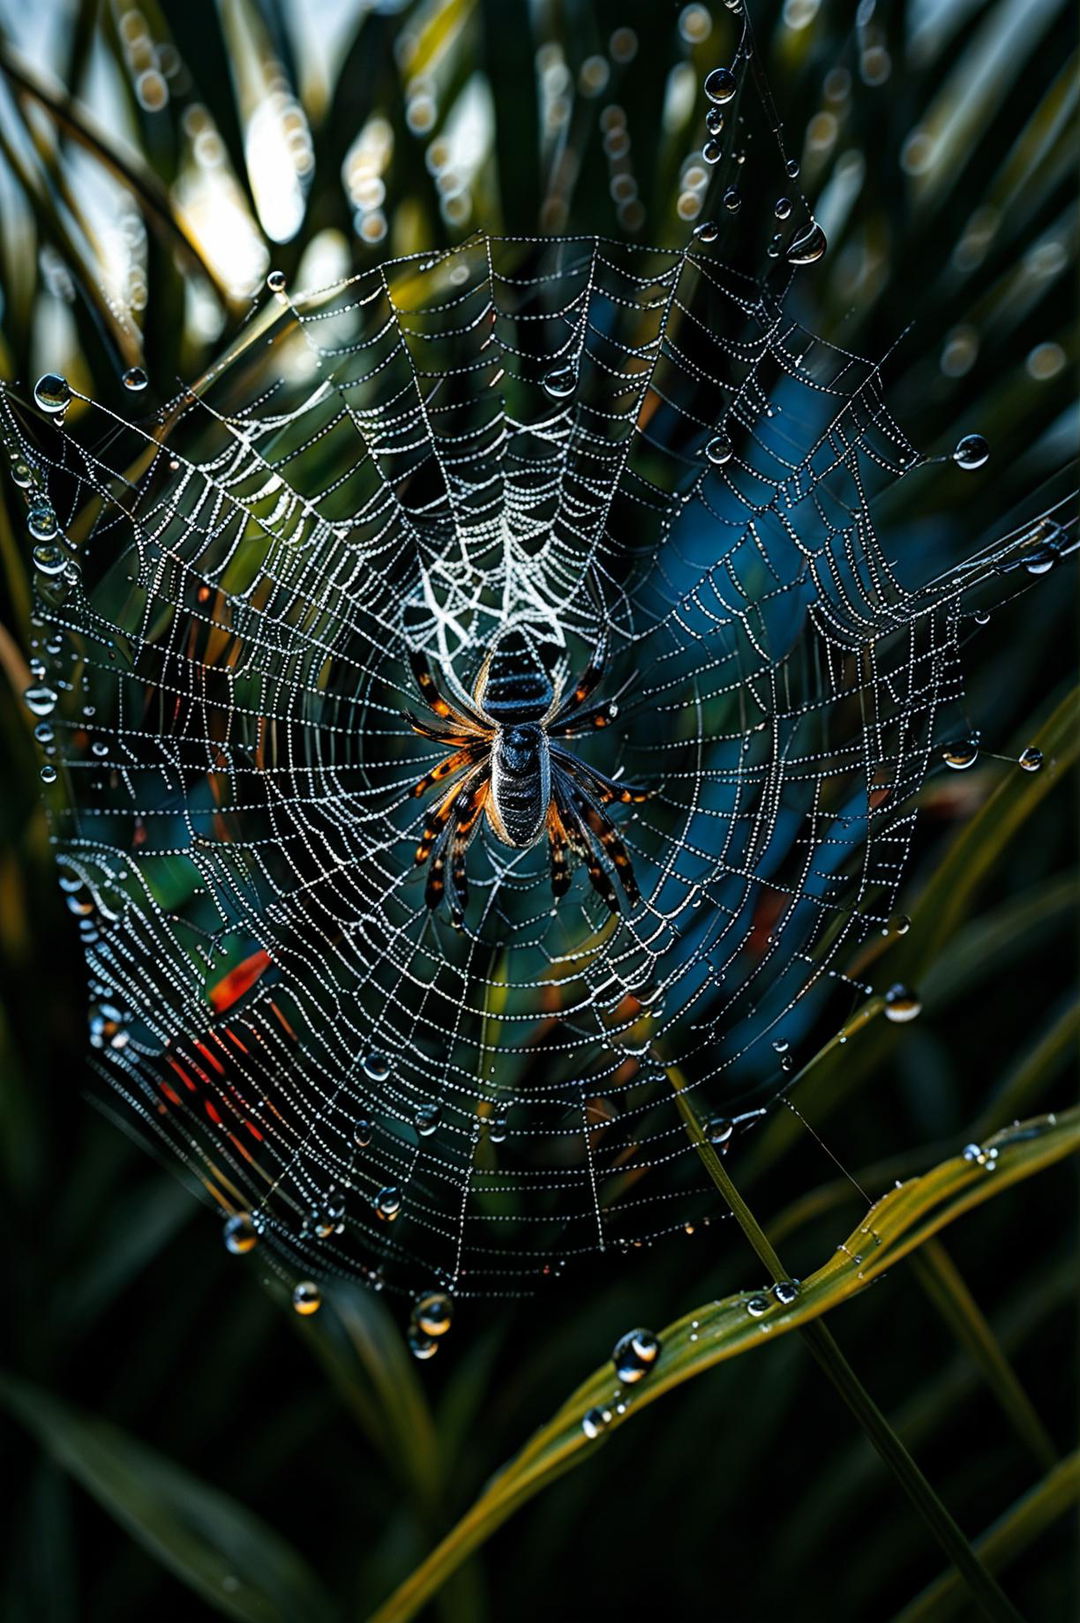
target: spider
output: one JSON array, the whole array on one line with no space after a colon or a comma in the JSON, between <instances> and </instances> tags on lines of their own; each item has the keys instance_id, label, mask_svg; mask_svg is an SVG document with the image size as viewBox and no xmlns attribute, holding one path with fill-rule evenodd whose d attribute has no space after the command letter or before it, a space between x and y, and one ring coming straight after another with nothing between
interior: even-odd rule
<instances>
[{"instance_id":1,"label":"spider","mask_svg":"<svg viewBox=\"0 0 1080 1623\"><path fill-rule=\"evenodd\" d=\"M628 900L636 902L640 895L626 847L603 808L612 803L641 803L648 793L604 776L556 742L607 726L617 712L614 700L586 703L604 675L605 647L602 641L565 699L561 680L552 681L523 633L512 630L487 654L473 686L470 703L452 704L441 692L425 655L413 650L408 659L423 700L438 719L437 725L408 716L415 733L445 746L450 753L412 787L417 798L450 779L450 787L430 811L415 856L417 866L430 860L425 896L428 907L435 910L446 891L449 865L449 903L453 921L460 926L468 903L466 856L484 813L495 836L511 847L526 848L536 843L546 831L550 853L552 891L557 902L571 885L568 851L584 861L593 886L613 913L619 912L618 894L600 852L608 856Z\"/></svg>"}]
</instances>

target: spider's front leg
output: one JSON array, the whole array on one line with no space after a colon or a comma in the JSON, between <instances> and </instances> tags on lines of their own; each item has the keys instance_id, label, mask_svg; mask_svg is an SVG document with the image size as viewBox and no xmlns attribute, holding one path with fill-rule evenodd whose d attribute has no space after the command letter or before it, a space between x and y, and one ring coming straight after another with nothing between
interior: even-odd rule
<instances>
[{"instance_id":1,"label":"spider's front leg","mask_svg":"<svg viewBox=\"0 0 1080 1623\"><path fill-rule=\"evenodd\" d=\"M482 769L448 796L449 806L442 830L437 839L425 891L426 906L433 910L438 906L446 890L446 865L450 861L450 908L453 922L460 925L463 920L468 898L466 860L468 848L475 833L490 789L490 772Z\"/></svg>"}]
</instances>

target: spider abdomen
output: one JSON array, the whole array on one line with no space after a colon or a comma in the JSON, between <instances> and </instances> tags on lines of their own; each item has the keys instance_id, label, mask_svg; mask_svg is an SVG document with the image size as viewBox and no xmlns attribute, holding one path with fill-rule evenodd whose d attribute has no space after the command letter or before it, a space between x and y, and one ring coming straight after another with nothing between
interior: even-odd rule
<instances>
[{"instance_id":1,"label":"spider abdomen","mask_svg":"<svg viewBox=\"0 0 1080 1623\"><path fill-rule=\"evenodd\" d=\"M520 724L497 729L491 752L491 791L487 807L489 820L497 836L512 847L532 846L543 832L551 793L551 768L548 742L542 727L536 724Z\"/></svg>"}]
</instances>

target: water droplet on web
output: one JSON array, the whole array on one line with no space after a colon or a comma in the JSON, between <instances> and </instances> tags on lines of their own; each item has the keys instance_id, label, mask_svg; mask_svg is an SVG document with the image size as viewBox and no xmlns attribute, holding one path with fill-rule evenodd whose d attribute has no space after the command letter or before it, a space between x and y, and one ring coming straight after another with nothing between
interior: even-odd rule
<instances>
[{"instance_id":1,"label":"water droplet on web","mask_svg":"<svg viewBox=\"0 0 1080 1623\"><path fill-rule=\"evenodd\" d=\"M123 1028L123 1015L114 1005L107 1003L91 1005L88 1012L89 1040L92 1047L99 1050L107 1048L117 1050L127 1046L128 1034Z\"/></svg>"},{"instance_id":2,"label":"water droplet on web","mask_svg":"<svg viewBox=\"0 0 1080 1623\"><path fill-rule=\"evenodd\" d=\"M752 1317L757 1318L761 1317L768 1312L771 1305L769 1297L761 1293L756 1293L745 1300L745 1306L747 1313Z\"/></svg>"},{"instance_id":3,"label":"water droplet on web","mask_svg":"<svg viewBox=\"0 0 1080 1623\"><path fill-rule=\"evenodd\" d=\"M728 68L716 68L708 74L704 82L705 93L712 102L722 105L732 100L737 90L737 80L735 74Z\"/></svg>"},{"instance_id":4,"label":"water droplet on web","mask_svg":"<svg viewBox=\"0 0 1080 1623\"><path fill-rule=\"evenodd\" d=\"M723 158L723 147L721 143L715 140L709 140L702 146L702 156L707 164L714 165Z\"/></svg>"},{"instance_id":5,"label":"water droplet on web","mask_svg":"<svg viewBox=\"0 0 1080 1623\"><path fill-rule=\"evenodd\" d=\"M44 542L54 539L59 534L59 523L55 511L49 502L38 502L28 509L26 522L30 535L36 540Z\"/></svg>"},{"instance_id":6,"label":"water droplet on web","mask_svg":"<svg viewBox=\"0 0 1080 1623\"><path fill-rule=\"evenodd\" d=\"M883 936L902 936L907 934L911 926L911 920L907 915L897 914L890 917L882 931Z\"/></svg>"},{"instance_id":7,"label":"water droplet on web","mask_svg":"<svg viewBox=\"0 0 1080 1623\"><path fill-rule=\"evenodd\" d=\"M366 1118L358 1118L354 1124L353 1133L353 1141L356 1147L363 1149L370 1146L373 1134L373 1124Z\"/></svg>"},{"instance_id":8,"label":"water droplet on web","mask_svg":"<svg viewBox=\"0 0 1080 1623\"><path fill-rule=\"evenodd\" d=\"M576 374L571 366L562 366L551 371L543 377L543 386L548 395L556 399L563 399L573 394L576 384Z\"/></svg>"},{"instance_id":9,"label":"water droplet on web","mask_svg":"<svg viewBox=\"0 0 1080 1623\"><path fill-rule=\"evenodd\" d=\"M444 1292L429 1292L419 1298L414 1306L413 1315L416 1324L427 1336L439 1337L445 1334L451 1327L454 1311L454 1304L452 1298Z\"/></svg>"},{"instance_id":10,"label":"water droplet on web","mask_svg":"<svg viewBox=\"0 0 1080 1623\"><path fill-rule=\"evenodd\" d=\"M796 1281L784 1279L776 1281L772 1288L772 1293L776 1301L783 1306L791 1306L799 1297L799 1286Z\"/></svg>"},{"instance_id":11,"label":"water droplet on web","mask_svg":"<svg viewBox=\"0 0 1080 1623\"><path fill-rule=\"evenodd\" d=\"M508 1119L504 1113L498 1113L489 1118L489 1125L488 1136L491 1143L503 1143L507 1137L508 1131Z\"/></svg>"},{"instance_id":12,"label":"water droplet on web","mask_svg":"<svg viewBox=\"0 0 1080 1623\"><path fill-rule=\"evenodd\" d=\"M409 1329L407 1336L407 1344L414 1358L420 1361L426 1361L435 1356L439 1349L439 1343L437 1339L423 1331L418 1325L414 1324Z\"/></svg>"},{"instance_id":13,"label":"water droplet on web","mask_svg":"<svg viewBox=\"0 0 1080 1623\"><path fill-rule=\"evenodd\" d=\"M785 220L791 215L792 209L792 205L789 199L785 197L780 197L776 202L774 206L774 211L775 217L781 220Z\"/></svg>"},{"instance_id":14,"label":"water droplet on web","mask_svg":"<svg viewBox=\"0 0 1080 1623\"><path fill-rule=\"evenodd\" d=\"M734 1124L731 1119L723 1116L717 1115L708 1119L704 1128L704 1135L708 1142L716 1148L723 1149L730 1143L734 1130Z\"/></svg>"},{"instance_id":15,"label":"water droplet on web","mask_svg":"<svg viewBox=\"0 0 1080 1623\"><path fill-rule=\"evenodd\" d=\"M610 1423L612 1418L612 1413L610 1409L604 1406L594 1406L585 1412L582 1419L582 1430L588 1439L594 1440L602 1434Z\"/></svg>"},{"instance_id":16,"label":"water droplet on web","mask_svg":"<svg viewBox=\"0 0 1080 1623\"><path fill-rule=\"evenodd\" d=\"M772 1045L774 1050L779 1054L783 1054L788 1053L790 1046L789 1040L779 1037L774 1040Z\"/></svg>"},{"instance_id":17,"label":"water droplet on web","mask_svg":"<svg viewBox=\"0 0 1080 1623\"><path fill-rule=\"evenodd\" d=\"M325 1239L342 1232L344 1228L345 1202L343 1194L337 1189L331 1189L322 1201L312 1212L310 1225L317 1238Z\"/></svg>"},{"instance_id":18,"label":"water droplet on web","mask_svg":"<svg viewBox=\"0 0 1080 1623\"><path fill-rule=\"evenodd\" d=\"M258 1242L259 1235L250 1213L246 1212L237 1212L228 1218L223 1227L223 1237L226 1250L235 1255L243 1255L253 1250Z\"/></svg>"},{"instance_id":19,"label":"water droplet on web","mask_svg":"<svg viewBox=\"0 0 1080 1623\"><path fill-rule=\"evenodd\" d=\"M34 729L34 735L37 741L44 746L51 745L54 741L55 736L53 727L46 722L39 722Z\"/></svg>"},{"instance_id":20,"label":"water droplet on web","mask_svg":"<svg viewBox=\"0 0 1080 1623\"><path fill-rule=\"evenodd\" d=\"M916 1018L921 1012L922 1005L918 996L914 991L901 983L896 983L887 990L884 996L884 1012L887 1019L894 1023L906 1023Z\"/></svg>"},{"instance_id":21,"label":"water droplet on web","mask_svg":"<svg viewBox=\"0 0 1080 1623\"><path fill-rule=\"evenodd\" d=\"M1031 576L1040 576L1049 572L1058 560L1059 554L1055 547L1048 543L1035 548L1025 555L1022 561L1023 566Z\"/></svg>"},{"instance_id":22,"label":"water droplet on web","mask_svg":"<svg viewBox=\"0 0 1080 1623\"><path fill-rule=\"evenodd\" d=\"M16 487L22 489L27 489L34 483L34 471L23 459L14 463L11 469L11 478Z\"/></svg>"},{"instance_id":23,"label":"water droplet on web","mask_svg":"<svg viewBox=\"0 0 1080 1623\"><path fill-rule=\"evenodd\" d=\"M641 1380L655 1365L661 1350L660 1339L648 1329L638 1328L627 1333L619 1339L613 1350L612 1357L617 1376L624 1384L632 1384Z\"/></svg>"},{"instance_id":24,"label":"water droplet on web","mask_svg":"<svg viewBox=\"0 0 1080 1623\"><path fill-rule=\"evenodd\" d=\"M967 770L977 761L979 753L978 742L972 738L952 741L941 747L941 759L953 770Z\"/></svg>"},{"instance_id":25,"label":"water droplet on web","mask_svg":"<svg viewBox=\"0 0 1080 1623\"><path fill-rule=\"evenodd\" d=\"M284 273L279 270L271 270L267 276L266 283L268 290L276 296L282 296L286 294L287 286L287 280Z\"/></svg>"},{"instance_id":26,"label":"water droplet on web","mask_svg":"<svg viewBox=\"0 0 1080 1623\"><path fill-rule=\"evenodd\" d=\"M433 1135L440 1124L442 1112L438 1104L431 1102L420 1105L415 1112L414 1124L420 1136L425 1137Z\"/></svg>"},{"instance_id":27,"label":"water droplet on web","mask_svg":"<svg viewBox=\"0 0 1080 1623\"><path fill-rule=\"evenodd\" d=\"M142 367L136 366L128 369L122 375L123 386L131 392L140 392L146 389L148 385L148 376Z\"/></svg>"},{"instance_id":28,"label":"water droplet on web","mask_svg":"<svg viewBox=\"0 0 1080 1623\"><path fill-rule=\"evenodd\" d=\"M39 774L41 781L46 784L51 784L55 782L58 776L56 767L49 763L46 763L41 766Z\"/></svg>"},{"instance_id":29,"label":"water droplet on web","mask_svg":"<svg viewBox=\"0 0 1080 1623\"><path fill-rule=\"evenodd\" d=\"M785 252L784 257L789 264L797 266L812 264L821 259L827 250L828 244L825 233L816 221L812 220L808 226L792 240Z\"/></svg>"},{"instance_id":30,"label":"water droplet on web","mask_svg":"<svg viewBox=\"0 0 1080 1623\"><path fill-rule=\"evenodd\" d=\"M361 1063L366 1074L372 1081L379 1082L387 1081L391 1073L391 1065L389 1059L382 1051L375 1049L369 1049L364 1054Z\"/></svg>"},{"instance_id":31,"label":"water droplet on web","mask_svg":"<svg viewBox=\"0 0 1080 1623\"><path fill-rule=\"evenodd\" d=\"M47 577L53 577L63 572L67 562L67 555L59 546L48 544L44 544L34 547L32 557L35 568Z\"/></svg>"},{"instance_id":32,"label":"water droplet on web","mask_svg":"<svg viewBox=\"0 0 1080 1623\"><path fill-rule=\"evenodd\" d=\"M1039 749L1033 746L1028 746L1023 750L1018 758L1018 764L1025 772L1036 772L1043 766L1043 754Z\"/></svg>"},{"instance_id":33,"label":"water droplet on web","mask_svg":"<svg viewBox=\"0 0 1080 1623\"><path fill-rule=\"evenodd\" d=\"M321 1306L322 1300L320 1289L312 1280L299 1282L295 1287L292 1294L292 1305L295 1312L302 1316L309 1316L317 1312Z\"/></svg>"},{"instance_id":34,"label":"water droplet on web","mask_svg":"<svg viewBox=\"0 0 1080 1623\"><path fill-rule=\"evenodd\" d=\"M398 1186L388 1185L380 1189L373 1200L374 1208L378 1216L385 1221L395 1221L401 1211L402 1199Z\"/></svg>"},{"instance_id":35,"label":"water droplet on web","mask_svg":"<svg viewBox=\"0 0 1080 1623\"><path fill-rule=\"evenodd\" d=\"M706 128L711 135L716 136L720 134L724 126L725 116L719 107L713 106L707 110L705 117Z\"/></svg>"},{"instance_id":36,"label":"water droplet on web","mask_svg":"<svg viewBox=\"0 0 1080 1623\"><path fill-rule=\"evenodd\" d=\"M961 438L952 454L954 462L961 468L967 471L973 471L979 469L989 460L990 450L987 440L980 434L970 434Z\"/></svg>"},{"instance_id":37,"label":"water droplet on web","mask_svg":"<svg viewBox=\"0 0 1080 1623\"><path fill-rule=\"evenodd\" d=\"M69 384L62 375L47 373L40 377L34 387L34 400L41 410L51 415L62 413L70 403L72 394Z\"/></svg>"},{"instance_id":38,"label":"water droplet on web","mask_svg":"<svg viewBox=\"0 0 1080 1623\"><path fill-rule=\"evenodd\" d=\"M713 466L723 466L730 461L733 455L733 446L725 434L719 434L710 440L706 446L706 457Z\"/></svg>"},{"instance_id":39,"label":"water droplet on web","mask_svg":"<svg viewBox=\"0 0 1080 1623\"><path fill-rule=\"evenodd\" d=\"M800 168L798 161L794 159L789 159L785 166L788 177L794 179L798 177Z\"/></svg>"},{"instance_id":40,"label":"water droplet on web","mask_svg":"<svg viewBox=\"0 0 1080 1623\"><path fill-rule=\"evenodd\" d=\"M44 684L37 684L25 690L24 695L24 701L33 715L44 717L51 715L55 708L58 696L55 690Z\"/></svg>"},{"instance_id":41,"label":"water droplet on web","mask_svg":"<svg viewBox=\"0 0 1080 1623\"><path fill-rule=\"evenodd\" d=\"M719 235L719 228L715 221L704 221L695 228L693 234L696 239L704 243L712 243L716 241Z\"/></svg>"},{"instance_id":42,"label":"water droplet on web","mask_svg":"<svg viewBox=\"0 0 1080 1623\"><path fill-rule=\"evenodd\" d=\"M736 188L732 187L726 190L723 195L722 200L723 205L728 211L733 213L738 212L741 206L741 198Z\"/></svg>"}]
</instances>

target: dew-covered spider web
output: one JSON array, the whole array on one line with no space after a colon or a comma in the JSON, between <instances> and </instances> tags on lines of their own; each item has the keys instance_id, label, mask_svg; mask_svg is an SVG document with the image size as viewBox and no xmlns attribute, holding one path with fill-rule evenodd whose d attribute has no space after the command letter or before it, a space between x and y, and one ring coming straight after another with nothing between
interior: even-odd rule
<instances>
[{"instance_id":1,"label":"dew-covered spider web","mask_svg":"<svg viewBox=\"0 0 1080 1623\"><path fill-rule=\"evenodd\" d=\"M895 917L919 785L956 718L960 635L973 589L1032 548L1025 534L928 582L905 580L878 543L872 513L880 492L918 474L920 457L884 407L878 366L811 337L790 314L789 282L820 247L800 206L766 278L735 269L724 230L666 251L588 237L512 241L482 235L440 255L399 260L313 294L276 287L214 369L156 418L134 425L93 406L76 434L12 426L36 532L42 643L32 691L62 885L84 935L95 1065L150 1132L194 1173L242 1245L254 1239L292 1273L484 1294L527 1292L569 1262L707 1220L718 1201L687 1133L678 1094L721 1146L781 1098L799 1049L871 993L848 968ZM449 697L466 698L485 656L511 628L523 631L562 682L607 650L597 698L618 697L613 723L566 746L610 777L645 789L648 799L613 811L642 896L612 915L575 856L570 893L553 902L547 841L513 849L484 823L468 855L470 900L461 929L425 903L425 872L413 859L429 804L412 787L446 753L410 726L424 710L408 654L422 649Z\"/></svg>"}]
</instances>

